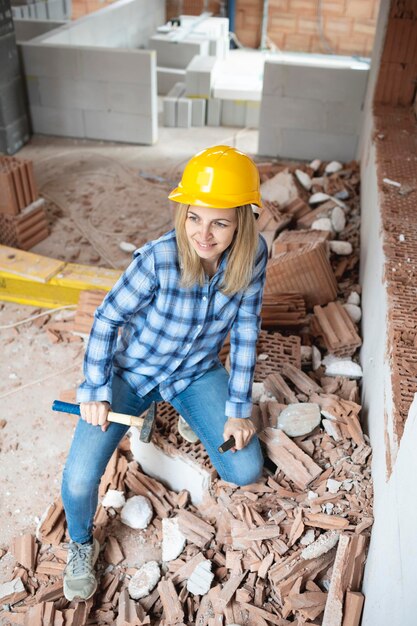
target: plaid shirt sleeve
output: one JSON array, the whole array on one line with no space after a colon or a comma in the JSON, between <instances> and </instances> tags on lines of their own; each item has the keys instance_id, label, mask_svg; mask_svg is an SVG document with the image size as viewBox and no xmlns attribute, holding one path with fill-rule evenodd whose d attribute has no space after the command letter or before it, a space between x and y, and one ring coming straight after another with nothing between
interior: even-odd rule
<instances>
[{"instance_id":1,"label":"plaid shirt sleeve","mask_svg":"<svg viewBox=\"0 0 417 626\"><path fill-rule=\"evenodd\" d=\"M141 253L137 254L129 266L97 309L84 360L84 370L85 380L78 389L77 396L77 402L102 401L112 402L111 389L112 358L116 347L119 327L126 323L130 316L144 306L152 299L156 284L156 280L153 255L142 248Z\"/></svg>"},{"instance_id":2,"label":"plaid shirt sleeve","mask_svg":"<svg viewBox=\"0 0 417 626\"><path fill-rule=\"evenodd\" d=\"M250 417L252 409L252 384L256 360L256 347L260 326L260 315L268 255L267 246L264 239L260 236L260 242L252 280L243 297L236 317L231 330L230 361L231 365L229 381L229 398L226 404L226 417L241 418Z\"/></svg>"}]
</instances>

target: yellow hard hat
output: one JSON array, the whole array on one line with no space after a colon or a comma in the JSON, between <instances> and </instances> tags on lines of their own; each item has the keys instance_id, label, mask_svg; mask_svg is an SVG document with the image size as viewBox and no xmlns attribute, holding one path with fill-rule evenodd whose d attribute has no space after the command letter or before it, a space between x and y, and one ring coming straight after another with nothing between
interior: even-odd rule
<instances>
[{"instance_id":1,"label":"yellow hard hat","mask_svg":"<svg viewBox=\"0 0 417 626\"><path fill-rule=\"evenodd\" d=\"M180 183L169 195L169 199L179 203L211 208L232 208L243 205L252 204L261 207L260 184L259 173L255 164L248 156L232 147L223 145L211 147L200 152L187 163Z\"/></svg>"}]
</instances>

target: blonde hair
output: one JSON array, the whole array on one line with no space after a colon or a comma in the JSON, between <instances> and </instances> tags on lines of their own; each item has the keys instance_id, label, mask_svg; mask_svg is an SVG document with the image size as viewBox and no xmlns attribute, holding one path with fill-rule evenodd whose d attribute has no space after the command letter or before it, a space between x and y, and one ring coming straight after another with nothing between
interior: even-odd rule
<instances>
[{"instance_id":1,"label":"blonde hair","mask_svg":"<svg viewBox=\"0 0 417 626\"><path fill-rule=\"evenodd\" d=\"M223 282L219 289L226 295L232 295L246 288L249 284L252 278L258 242L258 234L255 219L250 204L236 207L237 226L235 234L229 250L228 259ZM181 268L181 286L190 288L196 284L203 285L205 280L205 273L200 258L197 253L189 244L185 228L189 205L181 204L176 208L175 224L177 243Z\"/></svg>"}]
</instances>

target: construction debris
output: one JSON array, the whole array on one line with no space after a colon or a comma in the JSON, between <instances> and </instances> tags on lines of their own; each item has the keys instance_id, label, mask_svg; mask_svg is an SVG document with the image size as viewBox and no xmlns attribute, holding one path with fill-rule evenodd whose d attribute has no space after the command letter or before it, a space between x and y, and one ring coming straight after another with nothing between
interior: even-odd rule
<instances>
[{"instance_id":1,"label":"construction debris","mask_svg":"<svg viewBox=\"0 0 417 626\"><path fill-rule=\"evenodd\" d=\"M41 518L36 535L17 536L10 550L17 561L11 581L0 587L2 624L129 626L146 624L216 626L261 626L290 624L352 626L359 624L364 599L360 589L372 521L371 451L368 437L362 432L358 382L362 372L356 356L361 343L356 325L360 311L360 288L358 284L359 208L357 165L315 162L288 167L266 163L260 169L268 201L260 219L261 231L266 233L271 247L254 379L254 419L265 456L264 474L257 483L240 487L219 480L202 443L185 442L177 432L178 413L167 403L159 403L153 445L168 457L185 459L188 465L203 469L212 480L202 504L193 505L187 490L173 491L162 481L147 475L133 459L126 438L112 457L100 484L94 534L104 546L98 561L99 588L94 600L74 606L63 598L62 580L68 536L61 500L54 502ZM38 330L65 337L89 334L95 310L106 293L82 291L74 320L47 320ZM160 557L132 567L119 525L127 520L133 530L122 530L162 550ZM310 229L322 218L331 221L331 232ZM227 364L230 342L226 341L220 355Z\"/></svg>"}]
</instances>

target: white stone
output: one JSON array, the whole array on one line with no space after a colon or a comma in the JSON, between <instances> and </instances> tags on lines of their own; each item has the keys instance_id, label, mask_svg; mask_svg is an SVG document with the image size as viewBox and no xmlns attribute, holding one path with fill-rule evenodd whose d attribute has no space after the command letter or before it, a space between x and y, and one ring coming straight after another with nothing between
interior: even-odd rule
<instances>
[{"instance_id":1,"label":"white stone","mask_svg":"<svg viewBox=\"0 0 417 626\"><path fill-rule=\"evenodd\" d=\"M152 518L153 512L152 506L150 500L144 496L138 495L139 496L134 496L128 499L121 510L121 521L127 525L134 529L145 529L148 525Z\"/></svg>"},{"instance_id":2,"label":"white stone","mask_svg":"<svg viewBox=\"0 0 417 626\"><path fill-rule=\"evenodd\" d=\"M302 536L300 539L299 543L306 546L310 545L314 541L315 537L315 534L313 529L308 529Z\"/></svg>"},{"instance_id":3,"label":"white stone","mask_svg":"<svg viewBox=\"0 0 417 626\"><path fill-rule=\"evenodd\" d=\"M266 361L269 357L269 355L264 353L257 355L257 360L260 361Z\"/></svg>"},{"instance_id":4,"label":"white stone","mask_svg":"<svg viewBox=\"0 0 417 626\"><path fill-rule=\"evenodd\" d=\"M331 220L333 228L338 234L343 231L346 225L346 219L345 214L343 210L340 206L337 206L332 209L331 216Z\"/></svg>"},{"instance_id":5,"label":"white stone","mask_svg":"<svg viewBox=\"0 0 417 626\"><path fill-rule=\"evenodd\" d=\"M277 202L280 204L284 204L296 197L298 197L298 192L292 176L286 169L285 171L280 172L271 178L262 183L261 188L262 199L273 202Z\"/></svg>"},{"instance_id":6,"label":"white stone","mask_svg":"<svg viewBox=\"0 0 417 626\"><path fill-rule=\"evenodd\" d=\"M349 491L352 489L353 485L353 480L351 479L345 479L342 483L342 488L347 491Z\"/></svg>"},{"instance_id":7,"label":"white stone","mask_svg":"<svg viewBox=\"0 0 417 626\"><path fill-rule=\"evenodd\" d=\"M328 231L332 232L333 231L332 222L329 218L325 217L321 217L323 218L319 218L312 223L311 228L313 230Z\"/></svg>"},{"instance_id":8,"label":"white stone","mask_svg":"<svg viewBox=\"0 0 417 626\"><path fill-rule=\"evenodd\" d=\"M318 494L315 492L311 490L309 490L307 496L308 500L314 500L318 498Z\"/></svg>"},{"instance_id":9,"label":"white stone","mask_svg":"<svg viewBox=\"0 0 417 626\"><path fill-rule=\"evenodd\" d=\"M322 504L322 511L327 514L330 515L332 514L334 508L334 504L330 502Z\"/></svg>"},{"instance_id":10,"label":"white stone","mask_svg":"<svg viewBox=\"0 0 417 626\"><path fill-rule=\"evenodd\" d=\"M136 246L133 244L128 242L122 241L119 244L119 248L123 251L129 253L133 252L136 250Z\"/></svg>"},{"instance_id":11,"label":"white stone","mask_svg":"<svg viewBox=\"0 0 417 626\"><path fill-rule=\"evenodd\" d=\"M337 493L340 488L342 484L342 482L330 478L328 479L327 480L327 488L330 493L335 494Z\"/></svg>"},{"instance_id":12,"label":"white stone","mask_svg":"<svg viewBox=\"0 0 417 626\"><path fill-rule=\"evenodd\" d=\"M347 299L347 303L349 304L360 305L360 296L356 291L352 291L349 295Z\"/></svg>"},{"instance_id":13,"label":"white stone","mask_svg":"<svg viewBox=\"0 0 417 626\"><path fill-rule=\"evenodd\" d=\"M315 160L311 161L309 165L312 170L313 168L313 171L317 171L319 168L321 164L321 160L317 159L313 159Z\"/></svg>"},{"instance_id":14,"label":"white stone","mask_svg":"<svg viewBox=\"0 0 417 626\"><path fill-rule=\"evenodd\" d=\"M312 348L312 365L313 371L315 371L319 368L321 364L322 358L320 351L317 347L313 345Z\"/></svg>"},{"instance_id":15,"label":"white stone","mask_svg":"<svg viewBox=\"0 0 417 626\"><path fill-rule=\"evenodd\" d=\"M331 162L327 164L325 168L325 172L328 174L334 173L341 170L343 166L342 165L340 162L336 161L331 161Z\"/></svg>"},{"instance_id":16,"label":"white stone","mask_svg":"<svg viewBox=\"0 0 417 626\"><path fill-rule=\"evenodd\" d=\"M310 189L312 185L312 181L309 175L305 172L299 169L295 169L295 175L297 179L300 183L304 189L308 190Z\"/></svg>"},{"instance_id":17,"label":"white stone","mask_svg":"<svg viewBox=\"0 0 417 626\"><path fill-rule=\"evenodd\" d=\"M329 419L322 419L322 425L328 435L332 437L336 441L340 441L341 437L340 430L336 423L333 421L334 417L329 415ZM326 412L322 411L322 414L325 418Z\"/></svg>"},{"instance_id":18,"label":"white stone","mask_svg":"<svg viewBox=\"0 0 417 626\"><path fill-rule=\"evenodd\" d=\"M343 201L348 199L350 194L349 193L346 189L342 189L334 194L334 197L338 199Z\"/></svg>"},{"instance_id":19,"label":"white stone","mask_svg":"<svg viewBox=\"0 0 417 626\"><path fill-rule=\"evenodd\" d=\"M180 530L178 524L178 518L162 518L162 531L163 535L162 540L162 561L167 562L175 559L180 555L184 548L186 542L186 538Z\"/></svg>"},{"instance_id":20,"label":"white stone","mask_svg":"<svg viewBox=\"0 0 417 626\"><path fill-rule=\"evenodd\" d=\"M315 192L309 199L309 204L319 204L324 202L330 199L330 197L328 194L321 192Z\"/></svg>"},{"instance_id":21,"label":"white stone","mask_svg":"<svg viewBox=\"0 0 417 626\"><path fill-rule=\"evenodd\" d=\"M404 234L400 234L398 238L400 242L404 242L405 240L405 238Z\"/></svg>"},{"instance_id":22,"label":"white stone","mask_svg":"<svg viewBox=\"0 0 417 626\"><path fill-rule=\"evenodd\" d=\"M320 409L318 404L312 403L296 403L287 405L280 413L277 422L277 427L285 432L290 437L295 437L305 435L311 432L317 427L321 420Z\"/></svg>"},{"instance_id":23,"label":"white stone","mask_svg":"<svg viewBox=\"0 0 417 626\"><path fill-rule=\"evenodd\" d=\"M187 581L187 590L191 593L195 595L204 595L209 591L214 575L211 571L211 561L206 559L198 564L197 565L190 576Z\"/></svg>"},{"instance_id":24,"label":"white stone","mask_svg":"<svg viewBox=\"0 0 417 626\"><path fill-rule=\"evenodd\" d=\"M102 507L111 507L116 509L123 507L126 502L124 492L116 490L109 489L106 493L102 501Z\"/></svg>"},{"instance_id":25,"label":"white stone","mask_svg":"<svg viewBox=\"0 0 417 626\"><path fill-rule=\"evenodd\" d=\"M0 584L0 600L14 593L19 593L26 590L20 577L4 583Z\"/></svg>"},{"instance_id":26,"label":"white stone","mask_svg":"<svg viewBox=\"0 0 417 626\"><path fill-rule=\"evenodd\" d=\"M312 346L301 346L301 362L304 363L311 363L312 359Z\"/></svg>"},{"instance_id":27,"label":"white stone","mask_svg":"<svg viewBox=\"0 0 417 626\"><path fill-rule=\"evenodd\" d=\"M354 304L346 303L347 304L343 304L343 306L347 312L349 316L353 322L357 323L360 321L361 317L361 308L358 306Z\"/></svg>"},{"instance_id":28,"label":"white stone","mask_svg":"<svg viewBox=\"0 0 417 626\"><path fill-rule=\"evenodd\" d=\"M252 399L254 403L258 403L261 399L261 398L267 396L270 400L273 396L265 389L263 382L254 382L252 386Z\"/></svg>"},{"instance_id":29,"label":"white stone","mask_svg":"<svg viewBox=\"0 0 417 626\"><path fill-rule=\"evenodd\" d=\"M317 540L312 543L302 550L301 557L306 560L316 558L326 553L332 549L337 543L339 539L339 532L331 530L333 531L328 531L320 535Z\"/></svg>"},{"instance_id":30,"label":"white stone","mask_svg":"<svg viewBox=\"0 0 417 626\"><path fill-rule=\"evenodd\" d=\"M330 241L330 250L336 254L341 255L349 255L352 253L353 249L352 245L350 242L333 240L334 241Z\"/></svg>"},{"instance_id":31,"label":"white stone","mask_svg":"<svg viewBox=\"0 0 417 626\"><path fill-rule=\"evenodd\" d=\"M358 379L362 377L362 370L361 366L350 359L338 357L329 353L323 360L323 364L325 365L325 374L329 376L343 376L354 379Z\"/></svg>"},{"instance_id":32,"label":"white stone","mask_svg":"<svg viewBox=\"0 0 417 626\"><path fill-rule=\"evenodd\" d=\"M129 594L132 599L137 600L147 596L155 587L160 579L161 575L159 564L155 561L149 561L140 567L129 582L128 589Z\"/></svg>"}]
</instances>

